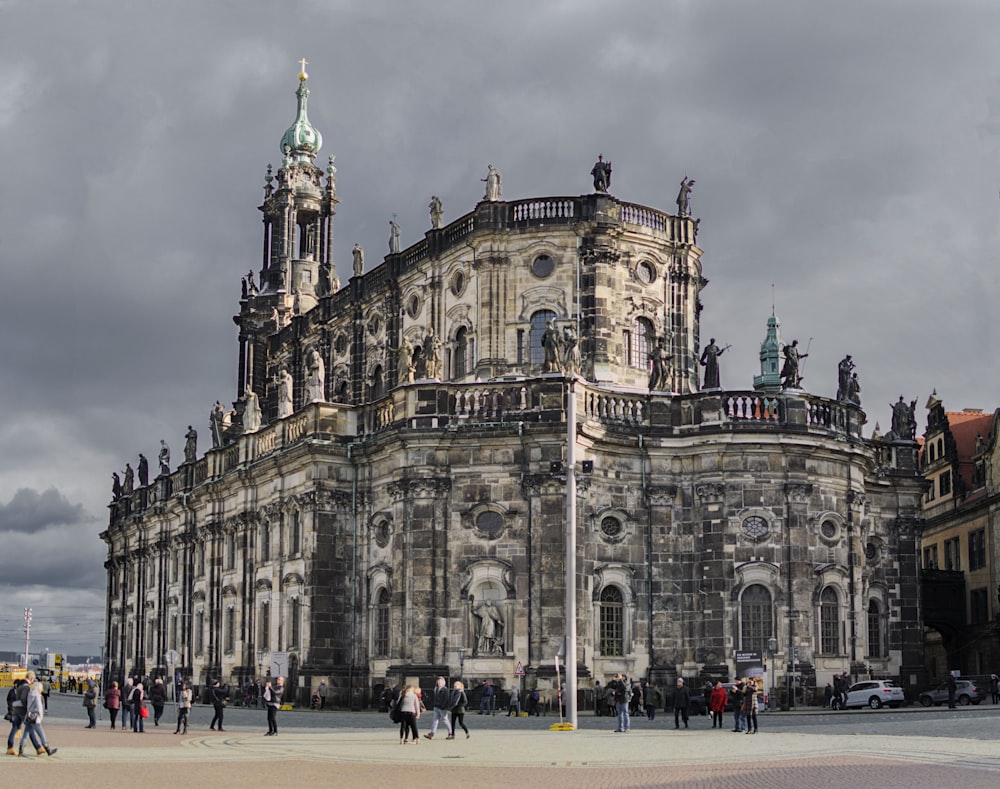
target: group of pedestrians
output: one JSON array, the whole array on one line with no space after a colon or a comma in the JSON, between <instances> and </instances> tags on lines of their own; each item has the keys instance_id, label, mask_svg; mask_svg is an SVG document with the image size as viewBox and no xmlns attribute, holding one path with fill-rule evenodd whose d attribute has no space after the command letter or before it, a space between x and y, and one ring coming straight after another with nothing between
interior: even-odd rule
<instances>
[{"instance_id":1,"label":"group of pedestrians","mask_svg":"<svg viewBox=\"0 0 1000 789\"><path fill-rule=\"evenodd\" d=\"M23 680L17 679L7 696L7 718L12 725L8 736L6 755L25 757L24 750L25 742L29 739L34 747L37 755L53 755L58 750L49 746L42 724L46 707L43 695L43 684L37 680L34 672L29 670ZM17 749L14 748L14 742L19 737Z\"/></svg>"},{"instance_id":2,"label":"group of pedestrians","mask_svg":"<svg viewBox=\"0 0 1000 789\"><path fill-rule=\"evenodd\" d=\"M469 703L463 682L457 679L449 689L445 677L438 677L433 693L432 706L433 719L429 731L422 736L426 739L433 740L441 726L447 731L446 740L455 739L455 727L461 727L467 739L471 736L465 721L465 717ZM388 707L392 721L399 724L400 744L419 744L420 737L417 725L421 713L426 712L421 690L418 686L408 685L396 694L396 689L386 689L382 698Z\"/></svg>"}]
</instances>

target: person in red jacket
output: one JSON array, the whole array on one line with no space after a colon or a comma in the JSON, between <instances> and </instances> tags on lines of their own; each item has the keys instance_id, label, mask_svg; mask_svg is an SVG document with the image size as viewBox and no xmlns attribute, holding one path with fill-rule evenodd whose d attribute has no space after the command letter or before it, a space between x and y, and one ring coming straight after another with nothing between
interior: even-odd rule
<instances>
[{"instance_id":1,"label":"person in red jacket","mask_svg":"<svg viewBox=\"0 0 1000 789\"><path fill-rule=\"evenodd\" d=\"M721 681L717 681L709 696L708 703L709 709L712 717L713 729L717 727L721 730L723 727L723 718L728 697L728 694Z\"/></svg>"}]
</instances>

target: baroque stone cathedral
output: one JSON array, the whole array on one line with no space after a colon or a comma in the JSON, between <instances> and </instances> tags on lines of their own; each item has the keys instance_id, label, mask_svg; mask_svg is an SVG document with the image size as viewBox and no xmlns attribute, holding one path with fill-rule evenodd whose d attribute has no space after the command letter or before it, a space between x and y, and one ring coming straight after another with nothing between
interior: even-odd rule
<instances>
[{"instance_id":1,"label":"baroque stone cathedral","mask_svg":"<svg viewBox=\"0 0 1000 789\"><path fill-rule=\"evenodd\" d=\"M245 278L238 314L239 350L233 409L217 404L211 420L212 448L199 457L192 429L181 465L171 470L164 445L158 477L117 485L106 532L108 585L106 649L108 678L181 671L203 685L216 676L233 685L273 670L285 674L299 702L324 679L337 705L366 705L383 685L449 676L545 690L555 685L552 664L565 632L567 476L575 478L578 667L581 688L616 672L663 681L735 677L738 652L770 659L775 683L806 701L836 673L895 678L907 685L924 681L917 553L922 487L912 437L863 438L864 415L857 401L816 397L779 372L780 328L772 315L761 348L761 375L747 389L720 388L715 343L702 347L699 325L705 279L686 179L673 214L623 201L610 194L611 165L599 158L589 195L504 200L499 170L490 165L484 199L450 224L442 224L440 200L431 199L430 228L420 242L401 250L393 222L389 255L368 270L356 244L352 278L341 288L332 261L336 169L316 166L322 136L307 118L307 74L299 73L297 118L281 139L282 165L264 178L262 266ZM574 467L566 468L571 431ZM572 397L577 421L567 430Z\"/></svg>"}]
</instances>

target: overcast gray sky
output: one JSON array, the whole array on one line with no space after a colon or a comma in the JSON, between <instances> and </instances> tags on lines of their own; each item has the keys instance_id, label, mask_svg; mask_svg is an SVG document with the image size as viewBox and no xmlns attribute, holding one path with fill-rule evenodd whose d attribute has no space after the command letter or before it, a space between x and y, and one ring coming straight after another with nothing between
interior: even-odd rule
<instances>
[{"instance_id":1,"label":"overcast gray sky","mask_svg":"<svg viewBox=\"0 0 1000 789\"><path fill-rule=\"evenodd\" d=\"M1000 138L1000 5L992 0L807 2L679 0L305 1L0 0L0 262L0 405L0 587L0 649L23 649L22 607L34 608L33 647L97 654L103 635L105 549L97 535L106 524L111 474L143 452L154 461L160 437L179 455L187 423L207 437L210 404L235 399L239 278L260 263L261 227L258 210L266 165L280 162L279 139L294 117L299 57L309 59L310 118L325 136L321 157L336 154L339 197L334 252L340 278L347 281L354 241L364 245L369 267L386 253L388 218L398 213L404 247L423 237L430 194L443 198L446 222L474 208L490 161L503 171L505 199L590 193L589 171L599 152L613 163L612 194L623 200L671 211L683 176L697 179L691 202L704 251L703 335L733 345L721 362L724 387L750 389L773 298L785 341L812 342L803 385L815 394L835 395L837 360L851 352L857 363L870 427L889 424L889 404L901 394L922 404L935 386L949 410L998 406L992 306L997 300L998 154Z\"/></svg>"}]
</instances>

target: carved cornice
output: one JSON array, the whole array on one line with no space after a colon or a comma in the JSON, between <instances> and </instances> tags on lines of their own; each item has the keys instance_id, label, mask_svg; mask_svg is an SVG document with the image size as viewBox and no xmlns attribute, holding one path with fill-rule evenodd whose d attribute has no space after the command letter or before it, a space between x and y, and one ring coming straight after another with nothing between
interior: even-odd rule
<instances>
[{"instance_id":1,"label":"carved cornice","mask_svg":"<svg viewBox=\"0 0 1000 789\"><path fill-rule=\"evenodd\" d=\"M695 490L696 494L703 504L712 503L718 503L722 501L724 497L726 488L724 483L720 482L707 482L695 485Z\"/></svg>"},{"instance_id":2,"label":"carved cornice","mask_svg":"<svg viewBox=\"0 0 1000 789\"><path fill-rule=\"evenodd\" d=\"M790 503L799 504L806 504L813 490L813 485L810 483L800 483L790 482L785 484L784 489L787 498Z\"/></svg>"},{"instance_id":3,"label":"carved cornice","mask_svg":"<svg viewBox=\"0 0 1000 789\"><path fill-rule=\"evenodd\" d=\"M648 506L670 506L675 500L678 491L678 487L675 483L670 485L650 486L646 486L646 501Z\"/></svg>"},{"instance_id":4,"label":"carved cornice","mask_svg":"<svg viewBox=\"0 0 1000 789\"><path fill-rule=\"evenodd\" d=\"M404 478L390 483L385 487L395 501L407 498L435 498L451 492L451 479L442 477L436 478Z\"/></svg>"},{"instance_id":5,"label":"carved cornice","mask_svg":"<svg viewBox=\"0 0 1000 789\"><path fill-rule=\"evenodd\" d=\"M554 495L563 495L565 487L565 479L562 477L556 477L549 474L527 474L522 477L522 489L525 496Z\"/></svg>"}]
</instances>

